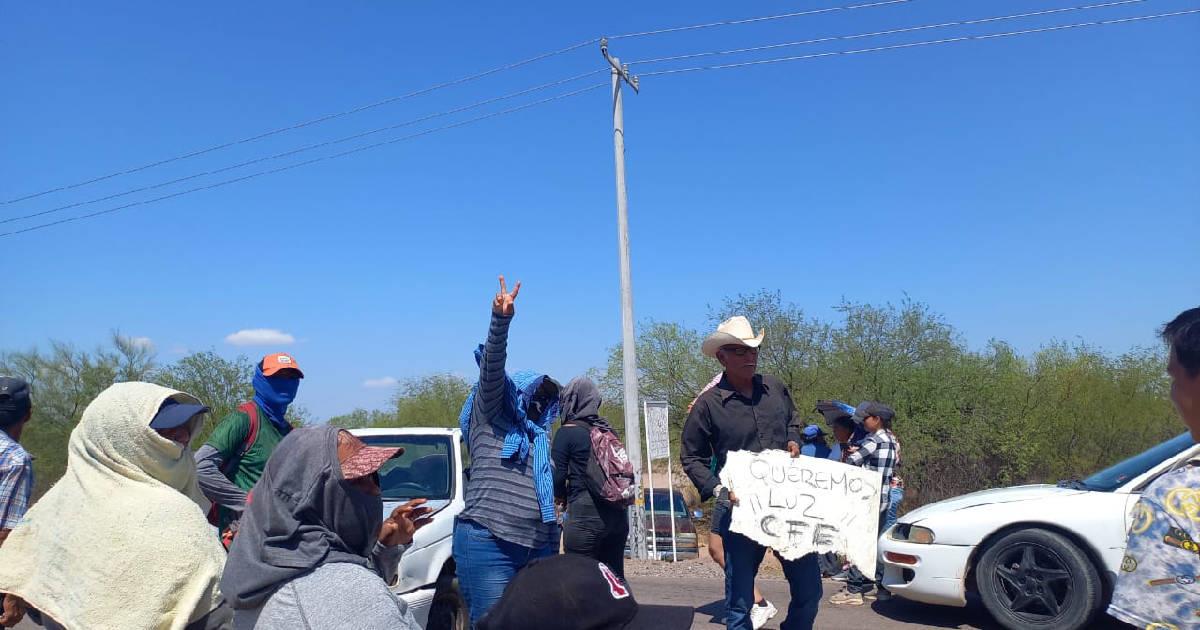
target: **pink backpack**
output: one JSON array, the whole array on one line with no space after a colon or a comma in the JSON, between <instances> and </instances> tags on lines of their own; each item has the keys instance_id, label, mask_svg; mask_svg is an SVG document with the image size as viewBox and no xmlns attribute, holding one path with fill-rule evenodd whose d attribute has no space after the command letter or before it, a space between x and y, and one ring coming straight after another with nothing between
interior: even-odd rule
<instances>
[{"instance_id":1,"label":"pink backpack","mask_svg":"<svg viewBox=\"0 0 1200 630\"><path fill-rule=\"evenodd\" d=\"M591 425L590 431L591 454L589 458L587 474L588 487L594 498L617 507L626 507L635 503L636 493L634 472L625 447L619 438L609 429L601 426Z\"/></svg>"}]
</instances>

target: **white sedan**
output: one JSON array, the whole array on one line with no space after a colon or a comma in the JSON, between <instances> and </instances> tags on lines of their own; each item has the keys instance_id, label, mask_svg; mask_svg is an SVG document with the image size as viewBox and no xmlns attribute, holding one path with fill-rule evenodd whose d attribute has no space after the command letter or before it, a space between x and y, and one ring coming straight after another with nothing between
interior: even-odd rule
<instances>
[{"instance_id":1,"label":"white sedan","mask_svg":"<svg viewBox=\"0 0 1200 630\"><path fill-rule=\"evenodd\" d=\"M1081 481L1061 482L1057 485L1031 485L982 491L928 505L908 513L880 538L880 556L885 568L883 584L894 595L919 602L961 607L966 605L968 591L976 592L992 616L1003 626L1014 629L1035 628L1070 630L1086 627L1106 605L1123 559L1130 512L1143 488L1160 475L1200 456L1200 447L1185 433Z\"/></svg>"}]
</instances>

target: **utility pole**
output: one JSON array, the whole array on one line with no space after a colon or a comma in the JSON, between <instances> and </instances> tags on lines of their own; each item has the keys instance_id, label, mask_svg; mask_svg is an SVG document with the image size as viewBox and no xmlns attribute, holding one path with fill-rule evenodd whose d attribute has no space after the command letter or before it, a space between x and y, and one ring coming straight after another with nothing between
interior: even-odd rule
<instances>
[{"instance_id":1,"label":"utility pole","mask_svg":"<svg viewBox=\"0 0 1200 630\"><path fill-rule=\"evenodd\" d=\"M623 355L624 412L626 429L625 444L635 474L636 500L629 510L629 542L633 557L643 559L647 557L645 524L641 481L642 449L638 398L639 400L634 324L625 177L622 83L626 83L637 93L639 80L629 74L628 66L622 66L618 58L610 56L606 38L601 40L601 53L611 67L616 187L618 218L618 237L620 270Z\"/></svg>"}]
</instances>

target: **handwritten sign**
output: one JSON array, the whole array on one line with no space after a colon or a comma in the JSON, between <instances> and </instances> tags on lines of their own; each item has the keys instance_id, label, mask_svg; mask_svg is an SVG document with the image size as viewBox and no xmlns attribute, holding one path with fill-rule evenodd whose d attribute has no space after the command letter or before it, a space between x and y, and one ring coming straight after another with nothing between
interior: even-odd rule
<instances>
[{"instance_id":1,"label":"handwritten sign","mask_svg":"<svg viewBox=\"0 0 1200 630\"><path fill-rule=\"evenodd\" d=\"M829 460L803 456L793 459L787 451L770 450L758 453L740 451L728 453L726 464L720 473L721 482L735 494L739 501L732 511L731 530L777 551L785 559L793 560L812 552L841 552L866 575L873 575L876 567L881 474Z\"/></svg>"},{"instance_id":2,"label":"handwritten sign","mask_svg":"<svg viewBox=\"0 0 1200 630\"><path fill-rule=\"evenodd\" d=\"M669 443L668 404L664 402L646 401L645 406L646 427L648 443L648 457L652 459L670 458Z\"/></svg>"}]
</instances>

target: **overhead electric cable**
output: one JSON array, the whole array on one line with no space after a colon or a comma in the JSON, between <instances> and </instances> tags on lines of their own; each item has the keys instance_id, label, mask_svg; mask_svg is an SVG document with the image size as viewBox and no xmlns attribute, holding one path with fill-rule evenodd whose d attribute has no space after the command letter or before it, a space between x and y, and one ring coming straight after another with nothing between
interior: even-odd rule
<instances>
[{"instance_id":1,"label":"overhead electric cable","mask_svg":"<svg viewBox=\"0 0 1200 630\"><path fill-rule=\"evenodd\" d=\"M967 41L975 41L1087 27L1127 23L1195 14L1200 12L1200 8L1167 13L1071 24L998 33L930 40L860 49L828 52L717 65L689 67L638 73L641 78L714 70L728 69L828 57L861 54Z\"/></svg>"},{"instance_id":2,"label":"overhead electric cable","mask_svg":"<svg viewBox=\"0 0 1200 630\"><path fill-rule=\"evenodd\" d=\"M703 52L639 60L628 62L629 66L675 61L709 56L747 53L788 47L882 36L957 26L964 26L1054 14L1066 12L1107 8L1117 6L1141 3L1149 0L1117 0L1104 3L1061 8L984 18L932 24L840 36L825 37L736 49Z\"/></svg>"},{"instance_id":3,"label":"overhead electric cable","mask_svg":"<svg viewBox=\"0 0 1200 630\"><path fill-rule=\"evenodd\" d=\"M71 184L49 189L0 202L5 205L25 201L53 193L77 188L121 176L139 172L155 167L266 138L272 136L365 111L426 94L438 90L463 84L582 48L599 42L599 37L556 50L547 52L515 62L496 67L471 75L424 88L339 112L333 113L209 147L196 150Z\"/></svg>"},{"instance_id":4,"label":"overhead electric cable","mask_svg":"<svg viewBox=\"0 0 1200 630\"><path fill-rule=\"evenodd\" d=\"M339 158L380 147L414 139L438 132L456 128L567 98L603 87L607 87L610 83L604 82L518 106L401 137L379 142L332 154L268 170L260 171L243 176L185 190L154 198L138 201L107 209L7 232L0 233L0 237L7 237L77 221L88 219L134 207L174 198L193 193L221 187L267 175L286 171L324 161Z\"/></svg>"},{"instance_id":5,"label":"overhead electric cable","mask_svg":"<svg viewBox=\"0 0 1200 630\"><path fill-rule=\"evenodd\" d=\"M599 74L608 72L608 69L598 69L504 95L488 99L457 108L443 111L395 124L293 149L267 156L150 185L140 187L109 195L10 218L0 219L1 224L39 217L78 207L89 205L192 180L201 177L214 175L263 162L287 157L312 150L346 142L478 108L498 102L514 98Z\"/></svg>"},{"instance_id":6,"label":"overhead electric cable","mask_svg":"<svg viewBox=\"0 0 1200 630\"><path fill-rule=\"evenodd\" d=\"M439 90L463 84L506 71L516 69L549 58L577 50L599 42L601 38L594 38L457 79L440 83L415 91L277 128L238 139L199 149L77 182L1 201L0 206L29 200L50 194L74 189L118 177L221 150L351 115ZM885 0L868 3L802 11L783 14L676 27L610 36L610 40L642 37L661 34L767 21L803 16L907 3L915 0Z\"/></svg>"},{"instance_id":7,"label":"overhead electric cable","mask_svg":"<svg viewBox=\"0 0 1200 630\"><path fill-rule=\"evenodd\" d=\"M657 35L735 25L754 23L836 12L847 11L908 3L915 0L885 0L875 2L794 12L782 14L716 22L676 27L617 35L607 37L610 41L622 39Z\"/></svg>"}]
</instances>

